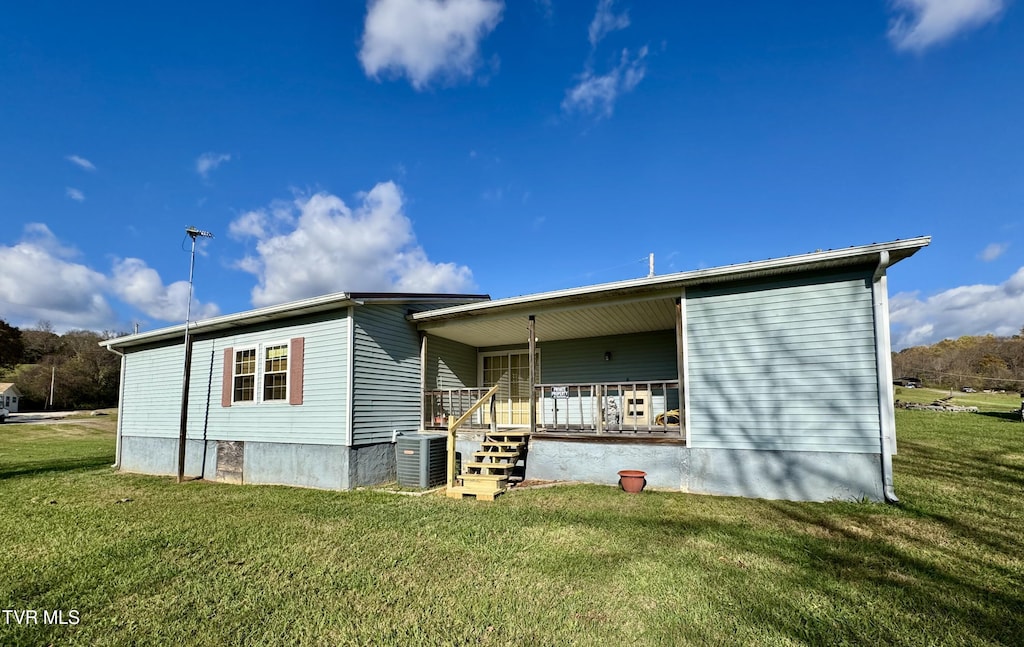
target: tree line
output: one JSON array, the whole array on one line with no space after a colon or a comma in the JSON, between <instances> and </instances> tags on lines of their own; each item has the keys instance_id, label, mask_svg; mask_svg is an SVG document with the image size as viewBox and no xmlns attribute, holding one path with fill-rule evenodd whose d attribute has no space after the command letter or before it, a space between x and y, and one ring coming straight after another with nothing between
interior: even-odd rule
<instances>
[{"instance_id":1,"label":"tree line","mask_svg":"<svg viewBox=\"0 0 1024 647\"><path fill-rule=\"evenodd\" d=\"M51 408L61 410L117 407L120 376L120 358L98 345L100 341L114 337L118 333L72 330L59 335L48 322L42 322L31 328L22 330L0 319L0 382L13 382L22 394L19 407L21 411ZM54 400L50 404L51 385Z\"/></svg>"},{"instance_id":2,"label":"tree line","mask_svg":"<svg viewBox=\"0 0 1024 647\"><path fill-rule=\"evenodd\" d=\"M958 390L964 387L1024 392L1024 327L1019 334L1010 337L984 336L964 336L957 339L947 339L931 345L908 348L893 354L893 367L894 377L918 377L927 385Z\"/></svg>"}]
</instances>

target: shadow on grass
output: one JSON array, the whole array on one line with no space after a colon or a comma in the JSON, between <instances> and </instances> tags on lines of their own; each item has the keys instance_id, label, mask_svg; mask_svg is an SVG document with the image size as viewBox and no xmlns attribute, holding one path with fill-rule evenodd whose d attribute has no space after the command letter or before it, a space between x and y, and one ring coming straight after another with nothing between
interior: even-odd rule
<instances>
[{"instance_id":1,"label":"shadow on grass","mask_svg":"<svg viewBox=\"0 0 1024 647\"><path fill-rule=\"evenodd\" d=\"M802 531L742 521L734 522L697 517L662 516L656 508L628 512L618 519L610 519L605 512L581 509L534 521L539 533L558 527L585 527L604 538L602 551L572 550L537 556L522 566L540 578L589 577L614 582L619 574L632 574L642 565L670 554L691 569L700 569L714 586L689 596L688 605L717 604L719 594L729 598L729 609L748 628L761 627L792 640L814 644L916 644L929 631L999 644L1020 644L1022 626L1015 611L1024 609L1024 594L992 585L977 576L977 556L948 550L940 538L934 538L897 510L863 505L863 511L768 500L760 506L762 520L794 521ZM1020 546L1011 540L992 546L999 558L983 560L986 571L1013 582L1013 569L992 562L1016 554ZM934 513L930 517L961 536L978 537L982 531ZM885 617L868 619L856 610L868 603L886 609ZM703 642L719 642L721 628L708 628ZM769 585L766 580L765 564L776 565ZM708 554L691 551L695 544L709 547ZM938 624L920 616L925 612L943 620ZM637 547L636 538L642 537L650 548ZM793 594L778 596L779 589Z\"/></svg>"},{"instance_id":2,"label":"shadow on grass","mask_svg":"<svg viewBox=\"0 0 1024 647\"><path fill-rule=\"evenodd\" d=\"M17 465L10 466L0 465L0 481L15 478L98 468L111 465L114 459L112 455L99 455L69 458L19 462Z\"/></svg>"},{"instance_id":3,"label":"shadow on grass","mask_svg":"<svg viewBox=\"0 0 1024 647\"><path fill-rule=\"evenodd\" d=\"M1008 421L1021 423L1022 421L1020 411L1004 412L999 412L983 411L976 414ZM1020 431L1024 432L1024 422Z\"/></svg>"}]
</instances>

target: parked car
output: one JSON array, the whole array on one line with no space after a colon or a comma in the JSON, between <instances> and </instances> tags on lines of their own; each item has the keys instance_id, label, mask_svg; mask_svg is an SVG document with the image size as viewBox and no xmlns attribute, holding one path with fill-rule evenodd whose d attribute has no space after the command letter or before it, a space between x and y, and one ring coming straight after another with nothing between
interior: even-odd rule
<instances>
[{"instance_id":1,"label":"parked car","mask_svg":"<svg viewBox=\"0 0 1024 647\"><path fill-rule=\"evenodd\" d=\"M977 390L971 387L963 387L961 392L968 393L975 393L976 391Z\"/></svg>"},{"instance_id":2,"label":"parked car","mask_svg":"<svg viewBox=\"0 0 1024 647\"><path fill-rule=\"evenodd\" d=\"M9 414L9 410L6 408L0 407L0 424L4 423L6 418Z\"/></svg>"}]
</instances>

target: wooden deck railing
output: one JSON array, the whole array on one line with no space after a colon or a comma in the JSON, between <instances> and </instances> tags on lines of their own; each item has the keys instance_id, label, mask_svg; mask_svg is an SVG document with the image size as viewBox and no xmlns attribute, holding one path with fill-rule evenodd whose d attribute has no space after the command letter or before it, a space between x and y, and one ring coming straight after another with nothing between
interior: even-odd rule
<instances>
[{"instance_id":1,"label":"wooden deck railing","mask_svg":"<svg viewBox=\"0 0 1024 647\"><path fill-rule=\"evenodd\" d=\"M443 429L447 428L449 419L459 418L466 412L488 392L487 386L480 388L467 388L425 391L423 395L423 421L424 428L432 428ZM486 427L487 423L482 414L478 414L461 425L465 427Z\"/></svg>"},{"instance_id":2,"label":"wooden deck railing","mask_svg":"<svg viewBox=\"0 0 1024 647\"><path fill-rule=\"evenodd\" d=\"M541 431L571 431L603 433L681 432L678 381L644 381L638 382L575 384L542 384L535 387L537 402L537 428Z\"/></svg>"},{"instance_id":3,"label":"wooden deck railing","mask_svg":"<svg viewBox=\"0 0 1024 647\"><path fill-rule=\"evenodd\" d=\"M490 408L490 425L493 429L496 425L496 403L495 396L499 388L499 384L492 387L460 416L458 418L448 417L447 450L447 488L452 489L456 476L456 432L459 427L469 420L476 411L484 404L489 402Z\"/></svg>"}]
</instances>

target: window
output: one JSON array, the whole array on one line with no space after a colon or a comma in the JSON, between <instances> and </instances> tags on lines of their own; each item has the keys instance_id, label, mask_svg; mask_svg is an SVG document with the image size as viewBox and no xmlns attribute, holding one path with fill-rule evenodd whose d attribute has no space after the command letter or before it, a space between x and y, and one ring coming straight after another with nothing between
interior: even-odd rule
<instances>
[{"instance_id":1,"label":"window","mask_svg":"<svg viewBox=\"0 0 1024 647\"><path fill-rule=\"evenodd\" d=\"M284 341L272 342L244 348L227 347L223 351L223 372L221 396L221 406L230 407L235 404L284 403L291 405L303 405L303 376L305 340L301 336Z\"/></svg>"},{"instance_id":2,"label":"window","mask_svg":"<svg viewBox=\"0 0 1024 647\"><path fill-rule=\"evenodd\" d=\"M287 389L288 367L288 344L282 344L264 347L263 401L277 401L286 400L288 396Z\"/></svg>"},{"instance_id":3,"label":"window","mask_svg":"<svg viewBox=\"0 0 1024 647\"><path fill-rule=\"evenodd\" d=\"M256 367L256 348L235 350L234 360L233 402L251 402L255 400Z\"/></svg>"}]
</instances>

